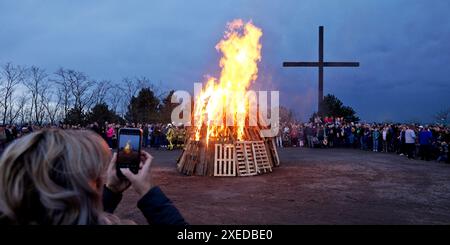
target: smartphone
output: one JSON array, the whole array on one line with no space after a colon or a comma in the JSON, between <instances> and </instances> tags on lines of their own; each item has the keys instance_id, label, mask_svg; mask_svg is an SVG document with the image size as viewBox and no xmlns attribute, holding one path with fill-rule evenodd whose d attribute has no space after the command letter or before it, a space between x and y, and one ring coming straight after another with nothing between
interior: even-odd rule
<instances>
[{"instance_id":1,"label":"smartphone","mask_svg":"<svg viewBox=\"0 0 450 245\"><path fill-rule=\"evenodd\" d=\"M142 134L143 134L141 129L133 128L120 128L118 134L118 139L117 160L116 164L118 177L125 178L125 177L120 170L120 168L129 168L132 173L138 173L141 156Z\"/></svg>"}]
</instances>

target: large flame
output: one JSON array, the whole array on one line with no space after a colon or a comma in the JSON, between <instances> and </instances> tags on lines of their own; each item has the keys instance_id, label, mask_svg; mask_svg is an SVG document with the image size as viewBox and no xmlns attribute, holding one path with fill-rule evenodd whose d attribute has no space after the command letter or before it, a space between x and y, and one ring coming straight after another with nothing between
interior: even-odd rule
<instances>
[{"instance_id":1,"label":"large flame","mask_svg":"<svg viewBox=\"0 0 450 245\"><path fill-rule=\"evenodd\" d=\"M247 89L257 78L258 69L257 64L261 59L261 48L260 39L262 35L262 30L255 26L251 22L245 23L238 19L228 23L224 38L216 45L216 49L222 53L222 57L220 61L221 72L219 80L213 77L208 78L205 87L196 99L194 112L195 120L194 124L196 131L195 140L200 140L202 124L206 123L206 140L209 141L210 137L214 137L231 133L239 140L243 139L245 125L248 109L248 105L245 101ZM227 132L227 117L232 119L233 127L233 132Z\"/></svg>"}]
</instances>

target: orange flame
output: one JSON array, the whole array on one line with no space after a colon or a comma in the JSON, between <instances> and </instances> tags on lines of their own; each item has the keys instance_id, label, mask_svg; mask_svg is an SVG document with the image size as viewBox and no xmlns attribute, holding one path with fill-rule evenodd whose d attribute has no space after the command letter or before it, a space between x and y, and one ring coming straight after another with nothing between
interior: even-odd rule
<instances>
[{"instance_id":1,"label":"orange flame","mask_svg":"<svg viewBox=\"0 0 450 245\"><path fill-rule=\"evenodd\" d=\"M130 145L130 140L128 140L124 148L123 147L123 152L126 154L131 154L132 150L131 143Z\"/></svg>"},{"instance_id":2,"label":"orange flame","mask_svg":"<svg viewBox=\"0 0 450 245\"><path fill-rule=\"evenodd\" d=\"M196 102L194 111L195 121L194 125L196 130L195 136L195 140L199 140L201 128L203 123L207 125L206 137L207 143L210 138L220 135L226 135L227 116L232 120L235 135L239 141L243 139L245 122L247 115L248 107L245 101L247 90L251 83L257 79L258 68L257 64L261 59L261 48L260 39L262 35L262 30L255 26L250 22L244 23L242 20L238 19L228 23L224 38L216 45L216 49L222 53L222 57L220 61L221 72L219 80L211 76L208 80L205 87L196 99Z\"/></svg>"}]
</instances>

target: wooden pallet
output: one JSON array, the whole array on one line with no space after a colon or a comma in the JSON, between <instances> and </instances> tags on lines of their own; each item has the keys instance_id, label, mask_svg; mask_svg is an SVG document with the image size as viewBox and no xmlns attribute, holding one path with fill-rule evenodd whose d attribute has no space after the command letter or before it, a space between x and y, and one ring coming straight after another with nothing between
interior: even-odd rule
<instances>
[{"instance_id":1,"label":"wooden pallet","mask_svg":"<svg viewBox=\"0 0 450 245\"><path fill-rule=\"evenodd\" d=\"M241 142L236 142L235 146L236 150L236 152L237 172L238 176L250 176L257 175L257 167L255 163L253 155L252 142L247 142L243 141Z\"/></svg>"},{"instance_id":2,"label":"wooden pallet","mask_svg":"<svg viewBox=\"0 0 450 245\"><path fill-rule=\"evenodd\" d=\"M273 138L268 140L270 141L270 143L269 148L272 154L271 154L273 158L274 164L274 166L279 166L280 164L279 156L278 155L276 146L275 141Z\"/></svg>"},{"instance_id":3,"label":"wooden pallet","mask_svg":"<svg viewBox=\"0 0 450 245\"><path fill-rule=\"evenodd\" d=\"M214 167L214 176L236 176L236 172L235 151L235 146L232 144L215 144Z\"/></svg>"},{"instance_id":4,"label":"wooden pallet","mask_svg":"<svg viewBox=\"0 0 450 245\"><path fill-rule=\"evenodd\" d=\"M254 141L253 143L252 141L252 146L255 163L257 167L257 170L259 174L268 172L272 172L272 168L270 163L264 141Z\"/></svg>"}]
</instances>

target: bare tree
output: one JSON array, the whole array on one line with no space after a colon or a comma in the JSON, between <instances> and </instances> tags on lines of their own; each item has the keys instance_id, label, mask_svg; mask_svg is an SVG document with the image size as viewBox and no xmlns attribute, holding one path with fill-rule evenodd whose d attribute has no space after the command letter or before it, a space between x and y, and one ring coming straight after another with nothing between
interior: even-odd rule
<instances>
[{"instance_id":1,"label":"bare tree","mask_svg":"<svg viewBox=\"0 0 450 245\"><path fill-rule=\"evenodd\" d=\"M108 92L111 90L112 86L112 82L108 80L101 80L103 81L96 82L94 81L95 86L93 92L94 95L93 98L94 101L93 104L105 103L107 99L108 95Z\"/></svg>"},{"instance_id":2,"label":"bare tree","mask_svg":"<svg viewBox=\"0 0 450 245\"><path fill-rule=\"evenodd\" d=\"M43 121L45 114L45 109L43 105L44 100L43 96L47 94L44 92L48 89L49 85L48 80L46 80L48 76L44 70L34 66L27 70L29 74L28 79L24 79L24 84L27 88L31 96L31 107L30 112L31 116L31 120L35 122L36 124L41 125Z\"/></svg>"},{"instance_id":3,"label":"bare tree","mask_svg":"<svg viewBox=\"0 0 450 245\"><path fill-rule=\"evenodd\" d=\"M71 106L71 102L72 98L71 93L71 83L68 77L66 70L63 68L59 68L55 73L55 74L58 78L54 80L53 81L57 84L59 88L58 91L60 92L61 98L61 103L63 107L62 114L63 117L66 117L69 110Z\"/></svg>"},{"instance_id":4,"label":"bare tree","mask_svg":"<svg viewBox=\"0 0 450 245\"><path fill-rule=\"evenodd\" d=\"M19 116L20 117L23 119L25 119L25 113L26 111L24 109L28 101L26 94L22 94L17 100L14 100L15 103L11 104L10 108L8 112L9 124L13 124L16 120ZM25 121L21 121L21 124L25 123L23 122Z\"/></svg>"},{"instance_id":5,"label":"bare tree","mask_svg":"<svg viewBox=\"0 0 450 245\"><path fill-rule=\"evenodd\" d=\"M54 82L59 85L60 91L62 95L63 117L66 117L69 110L72 106L78 111L83 111L89 109L95 101L94 99L97 95L95 90L93 89L94 81L88 79L88 77L83 73L78 71L68 69L60 68L55 74L59 77Z\"/></svg>"},{"instance_id":6,"label":"bare tree","mask_svg":"<svg viewBox=\"0 0 450 245\"><path fill-rule=\"evenodd\" d=\"M107 98L108 103L110 106L111 110L118 114L122 115L125 112L118 107L121 105L124 100L124 95L123 88L120 86L116 84L115 84L113 85L112 85L109 91Z\"/></svg>"},{"instance_id":7,"label":"bare tree","mask_svg":"<svg viewBox=\"0 0 450 245\"><path fill-rule=\"evenodd\" d=\"M0 81L0 105L2 108L3 124L5 124L7 120L8 116L12 116L14 97L13 95L17 86L24 80L25 71L21 66L15 66L11 63L7 63L2 67L1 74L2 78ZM9 118L9 121L12 122L11 118Z\"/></svg>"},{"instance_id":8,"label":"bare tree","mask_svg":"<svg viewBox=\"0 0 450 245\"><path fill-rule=\"evenodd\" d=\"M47 90L45 96L42 96L43 101L42 104L44 107L47 114L48 119L51 125L54 125L57 119L59 111L60 112L62 112L61 107L61 105L64 99L64 92L59 88L54 91Z\"/></svg>"},{"instance_id":9,"label":"bare tree","mask_svg":"<svg viewBox=\"0 0 450 245\"><path fill-rule=\"evenodd\" d=\"M28 98L27 94L22 94L16 101L14 108L15 108L15 113L10 118L10 123L17 121L18 118L20 120L20 124L22 125L26 122L27 122L32 118L29 118L30 113L29 115L31 109L30 106L27 106L29 98Z\"/></svg>"},{"instance_id":10,"label":"bare tree","mask_svg":"<svg viewBox=\"0 0 450 245\"><path fill-rule=\"evenodd\" d=\"M136 89L137 91L135 93L144 88L150 88L153 92L156 97L160 99L163 99L168 93L168 91L164 91L162 88L162 83L160 82L157 84L152 83L147 77L143 76L135 78L136 82L135 83Z\"/></svg>"},{"instance_id":11,"label":"bare tree","mask_svg":"<svg viewBox=\"0 0 450 245\"><path fill-rule=\"evenodd\" d=\"M158 99L162 100L168 93L161 89L161 84L157 85L153 84L146 76L140 76L142 77L137 77L132 80L128 78L123 78L121 84L114 87L110 93L112 97L109 101L110 101L113 110L119 115L124 116L127 110L128 110L128 106L133 96L137 96L138 92L144 88L150 88L154 94Z\"/></svg>"},{"instance_id":12,"label":"bare tree","mask_svg":"<svg viewBox=\"0 0 450 245\"><path fill-rule=\"evenodd\" d=\"M128 105L130 102L132 97L135 96L138 92L142 84L136 83L132 80L128 78L124 78L121 85L118 85L118 89L122 91L122 94L123 98L121 102L121 106L120 110L121 114L119 115L123 116L127 110Z\"/></svg>"},{"instance_id":13,"label":"bare tree","mask_svg":"<svg viewBox=\"0 0 450 245\"><path fill-rule=\"evenodd\" d=\"M93 99L95 95L91 90L94 82L88 79L84 73L72 70L66 70L67 78L70 82L70 86L72 95L74 99L74 108L82 112L85 108L89 108L92 104L94 100Z\"/></svg>"},{"instance_id":14,"label":"bare tree","mask_svg":"<svg viewBox=\"0 0 450 245\"><path fill-rule=\"evenodd\" d=\"M132 97L136 95L139 90L140 86L140 84L136 83L132 80L128 78L124 78L122 81L122 86L124 87L124 91L126 99L127 100L129 101Z\"/></svg>"}]
</instances>

